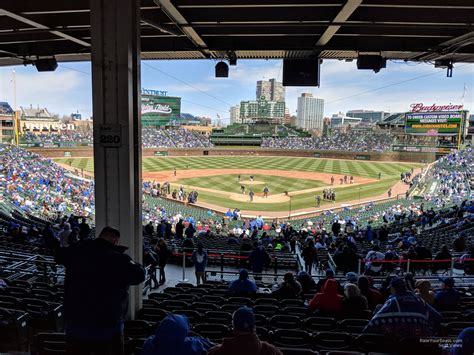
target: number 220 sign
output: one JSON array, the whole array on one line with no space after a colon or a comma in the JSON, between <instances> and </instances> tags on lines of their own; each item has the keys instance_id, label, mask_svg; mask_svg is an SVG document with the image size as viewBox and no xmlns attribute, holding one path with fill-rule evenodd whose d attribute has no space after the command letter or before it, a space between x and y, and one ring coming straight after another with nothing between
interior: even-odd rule
<instances>
[{"instance_id":1,"label":"number 220 sign","mask_svg":"<svg viewBox=\"0 0 474 355\"><path fill-rule=\"evenodd\" d=\"M104 147L121 147L122 143L122 138L121 125L116 124L114 125L101 125L99 132L99 146Z\"/></svg>"}]
</instances>

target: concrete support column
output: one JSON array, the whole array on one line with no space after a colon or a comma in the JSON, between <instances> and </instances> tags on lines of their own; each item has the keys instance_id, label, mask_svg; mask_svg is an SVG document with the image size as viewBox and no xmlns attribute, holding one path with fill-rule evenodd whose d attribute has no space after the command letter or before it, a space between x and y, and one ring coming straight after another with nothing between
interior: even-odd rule
<instances>
[{"instance_id":1,"label":"concrete support column","mask_svg":"<svg viewBox=\"0 0 474 355\"><path fill-rule=\"evenodd\" d=\"M91 0L92 69L95 189L96 207L96 224L97 232L108 225L119 229L121 234L121 244L129 248L128 252L135 261L142 262L142 233L141 210L142 194L141 161L140 84L140 0ZM129 316L134 319L135 312L141 307L141 286L131 288Z\"/></svg>"}]
</instances>

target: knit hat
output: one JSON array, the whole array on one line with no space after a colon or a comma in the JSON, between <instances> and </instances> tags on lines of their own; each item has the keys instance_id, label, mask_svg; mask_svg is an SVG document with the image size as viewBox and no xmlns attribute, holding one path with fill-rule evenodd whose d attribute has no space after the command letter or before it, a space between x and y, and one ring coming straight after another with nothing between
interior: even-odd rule
<instances>
[{"instance_id":1,"label":"knit hat","mask_svg":"<svg viewBox=\"0 0 474 355\"><path fill-rule=\"evenodd\" d=\"M357 283L358 277L358 275L354 272L348 272L346 275L346 280L351 283Z\"/></svg>"},{"instance_id":2,"label":"knit hat","mask_svg":"<svg viewBox=\"0 0 474 355\"><path fill-rule=\"evenodd\" d=\"M255 317L251 308L244 306L235 311L233 315L233 327L235 330L247 332L253 332L255 325Z\"/></svg>"}]
</instances>

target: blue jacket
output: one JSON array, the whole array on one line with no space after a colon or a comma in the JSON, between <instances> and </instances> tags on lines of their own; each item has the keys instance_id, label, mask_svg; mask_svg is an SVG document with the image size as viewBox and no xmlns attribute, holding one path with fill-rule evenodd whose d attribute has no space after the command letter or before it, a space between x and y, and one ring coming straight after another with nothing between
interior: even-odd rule
<instances>
[{"instance_id":1,"label":"blue jacket","mask_svg":"<svg viewBox=\"0 0 474 355\"><path fill-rule=\"evenodd\" d=\"M229 291L232 293L242 294L249 293L254 293L258 290L257 289L256 283L252 281L247 279L248 280L235 280L230 283L229 287Z\"/></svg>"},{"instance_id":2,"label":"blue jacket","mask_svg":"<svg viewBox=\"0 0 474 355\"><path fill-rule=\"evenodd\" d=\"M259 246L252 251L249 257L250 262L252 269L253 272L262 272L264 267L270 263L270 257L263 247Z\"/></svg>"},{"instance_id":3,"label":"blue jacket","mask_svg":"<svg viewBox=\"0 0 474 355\"><path fill-rule=\"evenodd\" d=\"M456 310L460 303L460 296L457 290L451 288L448 289L444 289L436 292L435 297L435 302L434 304L436 309L441 311Z\"/></svg>"},{"instance_id":4,"label":"blue jacket","mask_svg":"<svg viewBox=\"0 0 474 355\"><path fill-rule=\"evenodd\" d=\"M144 344L141 355L203 355L207 354L208 349L214 345L207 340L200 337L192 337L188 336L189 330L189 324L188 320L185 316L176 314L171 314L162 320L155 333L155 335L149 337Z\"/></svg>"}]
</instances>

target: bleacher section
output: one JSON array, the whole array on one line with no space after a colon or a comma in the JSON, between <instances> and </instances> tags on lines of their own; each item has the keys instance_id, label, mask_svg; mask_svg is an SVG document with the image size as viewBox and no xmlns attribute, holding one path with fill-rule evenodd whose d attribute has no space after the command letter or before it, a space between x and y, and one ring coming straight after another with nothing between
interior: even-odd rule
<instances>
[{"instance_id":1,"label":"bleacher section","mask_svg":"<svg viewBox=\"0 0 474 355\"><path fill-rule=\"evenodd\" d=\"M214 129L210 137L211 141L214 145L231 145L254 146L260 146L264 137L307 137L311 135L295 127L287 125L254 124L239 124L235 123L233 124L221 129Z\"/></svg>"}]
</instances>

